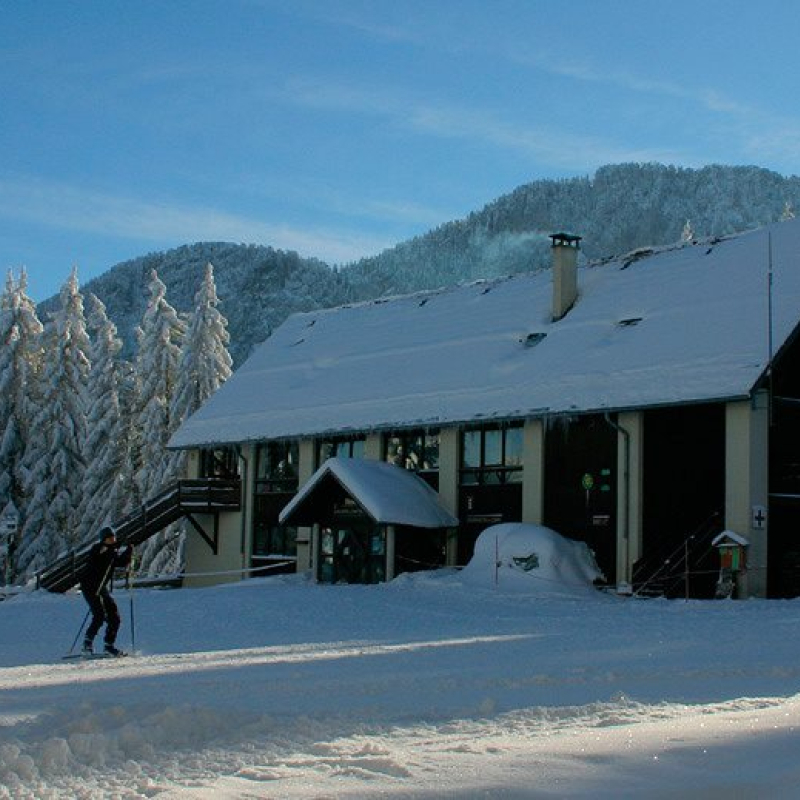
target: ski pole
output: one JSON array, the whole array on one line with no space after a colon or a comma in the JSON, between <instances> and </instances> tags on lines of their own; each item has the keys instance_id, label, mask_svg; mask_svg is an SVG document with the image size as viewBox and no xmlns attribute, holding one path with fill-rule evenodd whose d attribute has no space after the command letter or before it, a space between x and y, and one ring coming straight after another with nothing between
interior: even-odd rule
<instances>
[{"instance_id":1,"label":"ski pole","mask_svg":"<svg viewBox=\"0 0 800 800\"><path fill-rule=\"evenodd\" d=\"M69 654L72 654L77 643L81 635L91 613L91 608L86 614L83 620L72 644L69 650Z\"/></svg>"},{"instance_id":2,"label":"ski pole","mask_svg":"<svg viewBox=\"0 0 800 800\"><path fill-rule=\"evenodd\" d=\"M131 640L131 653L135 653L135 628L134 609L133 586L133 582L131 579L131 575L133 563L133 558L131 553L131 560L129 563L126 578L127 587L129 594L130 622Z\"/></svg>"}]
</instances>

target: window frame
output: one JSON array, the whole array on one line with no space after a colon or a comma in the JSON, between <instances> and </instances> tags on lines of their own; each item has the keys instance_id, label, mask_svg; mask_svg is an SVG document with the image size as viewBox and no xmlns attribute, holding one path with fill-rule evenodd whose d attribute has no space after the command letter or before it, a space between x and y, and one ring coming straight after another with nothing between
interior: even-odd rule
<instances>
[{"instance_id":1,"label":"window frame","mask_svg":"<svg viewBox=\"0 0 800 800\"><path fill-rule=\"evenodd\" d=\"M382 460L421 475L432 474L438 474L440 467L440 448L441 444L439 428L415 428L392 431L383 436L382 449ZM402 464L390 458L389 451L391 440L399 440L406 454L416 452L416 448L408 446L410 441L419 440L421 453L421 466L409 466L408 462L412 460L406 455ZM434 459L425 458L427 454L435 449L427 441L435 437L436 441L435 450L435 466L424 467L425 462L434 463Z\"/></svg>"},{"instance_id":2,"label":"window frame","mask_svg":"<svg viewBox=\"0 0 800 800\"><path fill-rule=\"evenodd\" d=\"M524 425L523 421L493 425L472 426L462 429L460 438L459 483L463 486L516 484L523 481ZM499 433L499 462L493 461L490 464L487 460L487 435L492 438ZM477 464L472 457L470 465L466 464L467 449L466 440L468 436L477 438ZM492 451L496 451L496 446L490 442ZM470 453L474 452L475 447L469 446ZM513 439L508 435L513 431Z\"/></svg>"},{"instance_id":3,"label":"window frame","mask_svg":"<svg viewBox=\"0 0 800 800\"><path fill-rule=\"evenodd\" d=\"M318 439L315 445L315 462L317 467L321 466L327 460L332 457L359 458L365 458L366 440L366 434L358 434L349 436L340 436ZM333 452L323 458L323 449L327 447L331 447ZM339 449L344 447L348 450L348 454L340 453ZM360 453L353 453L356 449L360 450Z\"/></svg>"},{"instance_id":4,"label":"window frame","mask_svg":"<svg viewBox=\"0 0 800 800\"><path fill-rule=\"evenodd\" d=\"M199 478L206 479L220 478L225 479L239 479L239 455L234 447L218 447L216 448L201 448L199 452Z\"/></svg>"},{"instance_id":5,"label":"window frame","mask_svg":"<svg viewBox=\"0 0 800 800\"><path fill-rule=\"evenodd\" d=\"M297 439L288 439L286 440L273 440L259 443L256 448L256 457L254 485L254 494L296 493L299 488L299 444ZM293 465L293 474L285 477L277 475L275 466L271 462L262 475L263 453L270 462L273 460L273 451L280 448L286 456L280 460Z\"/></svg>"}]
</instances>

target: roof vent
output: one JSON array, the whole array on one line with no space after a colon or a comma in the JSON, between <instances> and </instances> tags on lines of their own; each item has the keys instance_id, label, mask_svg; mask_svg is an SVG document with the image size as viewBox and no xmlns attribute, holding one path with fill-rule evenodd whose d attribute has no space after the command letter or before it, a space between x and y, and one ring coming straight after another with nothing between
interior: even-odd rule
<instances>
[{"instance_id":1,"label":"roof vent","mask_svg":"<svg viewBox=\"0 0 800 800\"><path fill-rule=\"evenodd\" d=\"M543 332L531 332L524 337L519 341L526 347L532 347L538 345L542 341L543 341L547 334Z\"/></svg>"},{"instance_id":2,"label":"roof vent","mask_svg":"<svg viewBox=\"0 0 800 800\"><path fill-rule=\"evenodd\" d=\"M566 233L557 233L549 235L552 241L553 265L553 296L552 317L554 322L564 317L574 304L577 298L577 255L580 248L581 237Z\"/></svg>"}]
</instances>

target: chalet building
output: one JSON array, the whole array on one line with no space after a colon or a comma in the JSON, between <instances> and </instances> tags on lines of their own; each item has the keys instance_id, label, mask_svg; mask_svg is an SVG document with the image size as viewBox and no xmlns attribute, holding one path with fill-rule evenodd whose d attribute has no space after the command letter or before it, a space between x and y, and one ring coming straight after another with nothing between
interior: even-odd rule
<instances>
[{"instance_id":1,"label":"chalet building","mask_svg":"<svg viewBox=\"0 0 800 800\"><path fill-rule=\"evenodd\" d=\"M719 534L742 549L735 576L737 596L796 596L800 591L800 222L791 220L745 234L672 247L638 250L624 257L578 266L579 236L552 235L553 269L290 317L174 436L169 446L190 450L190 478L239 476L242 507L217 515L214 537L191 536L187 546L187 582L216 581L283 569L312 570L319 581L379 581L408 570L467 563L477 535L490 524L511 521L540 523L591 546L610 586L712 597L720 569ZM382 468L351 469L357 459Z\"/></svg>"}]
</instances>

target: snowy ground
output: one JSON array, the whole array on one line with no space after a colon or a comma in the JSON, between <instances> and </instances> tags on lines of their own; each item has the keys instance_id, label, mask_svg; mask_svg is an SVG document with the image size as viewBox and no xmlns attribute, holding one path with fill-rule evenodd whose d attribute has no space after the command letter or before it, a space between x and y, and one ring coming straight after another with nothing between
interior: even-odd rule
<instances>
[{"instance_id":1,"label":"snowy ground","mask_svg":"<svg viewBox=\"0 0 800 800\"><path fill-rule=\"evenodd\" d=\"M138 658L77 663L60 661L85 613L80 595L25 594L0 603L0 797L29 798L481 798L679 798L797 798L800 794L800 601L692 602L624 599L578 589L574 595L530 576L494 586L492 577L444 571L405 577L380 586L319 586L301 577L262 579L215 589L141 590L134 595ZM125 621L119 644L130 645L129 596L117 593Z\"/></svg>"}]
</instances>

